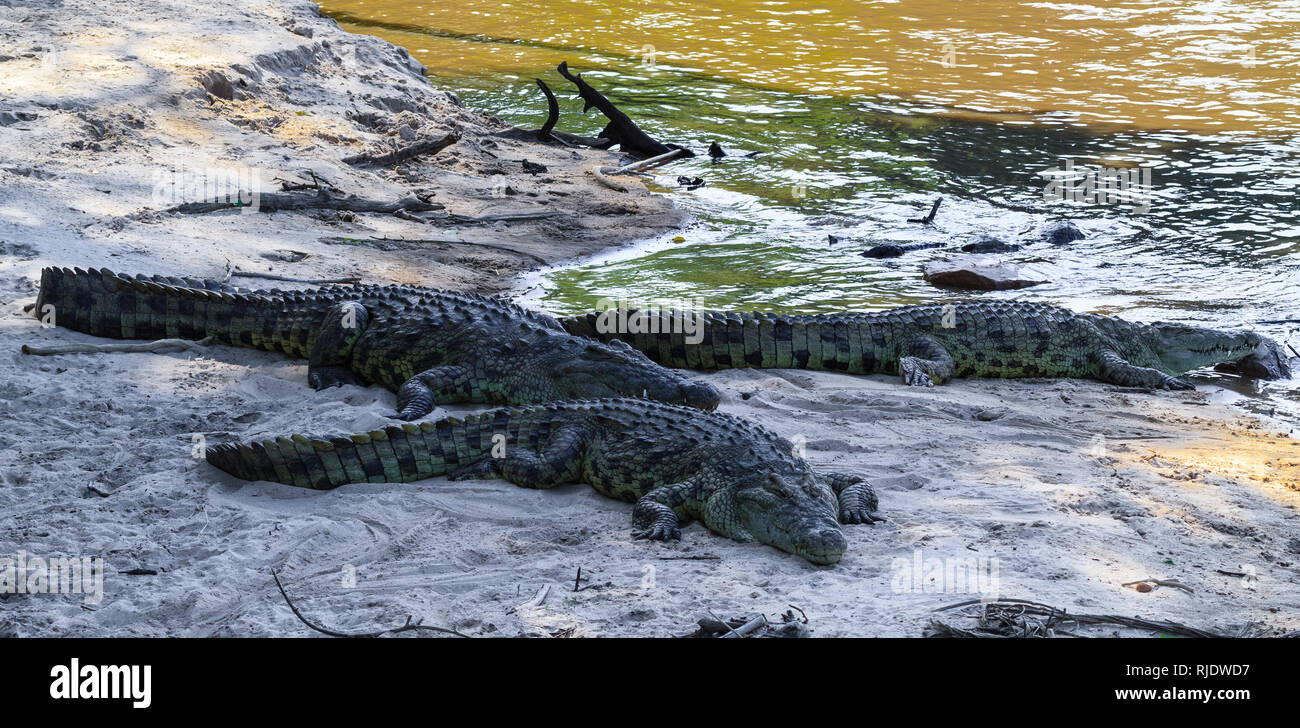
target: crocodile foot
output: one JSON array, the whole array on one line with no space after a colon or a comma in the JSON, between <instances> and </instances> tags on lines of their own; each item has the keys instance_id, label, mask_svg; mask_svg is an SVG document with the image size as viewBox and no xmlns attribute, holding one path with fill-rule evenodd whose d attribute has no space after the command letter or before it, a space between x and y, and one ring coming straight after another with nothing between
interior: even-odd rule
<instances>
[{"instance_id":1,"label":"crocodile foot","mask_svg":"<svg viewBox=\"0 0 1300 728\"><path fill-rule=\"evenodd\" d=\"M411 421L421 419L430 413L432 409L423 411L417 407L408 407L408 408L386 415L390 418L405 421Z\"/></svg>"},{"instance_id":2,"label":"crocodile foot","mask_svg":"<svg viewBox=\"0 0 1300 728\"><path fill-rule=\"evenodd\" d=\"M659 541L680 540L681 535L680 530L676 525L670 525L662 523L655 523L648 528L640 530L634 531L632 535L634 539L659 540Z\"/></svg>"},{"instance_id":3,"label":"crocodile foot","mask_svg":"<svg viewBox=\"0 0 1300 728\"><path fill-rule=\"evenodd\" d=\"M342 366L319 366L309 368L308 383L313 389L318 390L345 385L360 385L359 381L353 372Z\"/></svg>"},{"instance_id":4,"label":"crocodile foot","mask_svg":"<svg viewBox=\"0 0 1300 728\"><path fill-rule=\"evenodd\" d=\"M844 524L872 524L884 520L873 514L878 507L878 499L871 486L864 482L857 482L839 491L839 521Z\"/></svg>"},{"instance_id":5,"label":"crocodile foot","mask_svg":"<svg viewBox=\"0 0 1300 728\"><path fill-rule=\"evenodd\" d=\"M1167 377L1162 384L1163 388L1170 390L1195 390L1195 385L1183 379L1175 377Z\"/></svg>"},{"instance_id":6,"label":"crocodile foot","mask_svg":"<svg viewBox=\"0 0 1300 728\"><path fill-rule=\"evenodd\" d=\"M899 373L902 381L910 386L927 387L935 386L930 374L924 368L920 362L921 360L915 357L902 357L899 361Z\"/></svg>"},{"instance_id":7,"label":"crocodile foot","mask_svg":"<svg viewBox=\"0 0 1300 728\"><path fill-rule=\"evenodd\" d=\"M665 541L672 540L680 540L679 522L673 508L646 496L639 499L633 509L634 525L637 529L633 531L633 539L641 539ZM660 489L652 493L664 491Z\"/></svg>"}]
</instances>

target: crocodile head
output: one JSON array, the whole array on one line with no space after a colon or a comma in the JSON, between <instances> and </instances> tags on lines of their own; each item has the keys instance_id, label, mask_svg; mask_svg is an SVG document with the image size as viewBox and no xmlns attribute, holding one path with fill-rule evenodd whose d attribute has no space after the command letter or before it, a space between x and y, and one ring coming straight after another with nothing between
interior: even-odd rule
<instances>
[{"instance_id":1,"label":"crocodile head","mask_svg":"<svg viewBox=\"0 0 1300 728\"><path fill-rule=\"evenodd\" d=\"M719 405L721 395L715 387L653 362L645 355L619 340L604 343L588 340L573 340L575 344L560 355L566 358L554 368L558 375L553 382L557 398L576 399L615 397L640 397L712 411Z\"/></svg>"},{"instance_id":2,"label":"crocodile head","mask_svg":"<svg viewBox=\"0 0 1300 728\"><path fill-rule=\"evenodd\" d=\"M734 488L722 491L714 496L730 500L719 507L710 502L712 514L729 514L721 524L706 523L710 527L738 540L754 540L802 557L817 565L829 565L839 562L848 543L838 522L838 503L836 495L830 487L806 473L780 475L769 473L751 479Z\"/></svg>"},{"instance_id":3,"label":"crocodile head","mask_svg":"<svg viewBox=\"0 0 1300 728\"><path fill-rule=\"evenodd\" d=\"M1161 322L1150 325L1155 334L1153 340L1146 342L1157 360L1154 366L1168 373L1178 374L1224 362L1240 360L1252 355L1272 341L1252 331L1224 331L1177 323Z\"/></svg>"}]
</instances>

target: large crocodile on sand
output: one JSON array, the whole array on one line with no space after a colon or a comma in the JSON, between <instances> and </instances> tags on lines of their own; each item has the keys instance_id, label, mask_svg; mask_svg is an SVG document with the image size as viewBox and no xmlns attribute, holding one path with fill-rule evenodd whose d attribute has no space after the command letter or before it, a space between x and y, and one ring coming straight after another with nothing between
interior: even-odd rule
<instances>
[{"instance_id":1,"label":"large crocodile on sand","mask_svg":"<svg viewBox=\"0 0 1300 728\"><path fill-rule=\"evenodd\" d=\"M124 339L209 338L217 343L276 351L309 361L308 384L317 389L344 384L378 384L397 392L398 418L408 420L426 416L437 403L525 404L576 398L640 396L707 409L715 408L721 396L715 388L654 363L626 345L604 343L567 334L553 318L500 300L409 286L340 286L308 291L238 289L218 281L115 274L109 270L45 268L34 314L40 319L92 335Z\"/></svg>"},{"instance_id":2,"label":"large crocodile on sand","mask_svg":"<svg viewBox=\"0 0 1300 728\"><path fill-rule=\"evenodd\" d=\"M559 319L571 334L608 341L623 340L664 366L704 370L748 367L806 369L862 373L898 374L907 385L928 386L958 377L1088 377L1123 386L1192 390L1192 384L1175 376L1208 365L1251 358L1266 363L1281 377L1290 376L1286 358L1278 344L1252 331L1222 331L1175 323L1139 324L1108 316L1076 313L1048 304L1000 301L902 307L881 312L806 315L656 310L643 315L626 307Z\"/></svg>"},{"instance_id":3,"label":"large crocodile on sand","mask_svg":"<svg viewBox=\"0 0 1300 728\"><path fill-rule=\"evenodd\" d=\"M742 541L758 541L797 555L819 565L838 562L847 544L839 523L871 523L878 500L869 485L856 476L818 473L798 455L792 442L735 416L637 399L603 399L494 410L465 417L410 423L346 437L314 438L297 435L244 444L222 444L206 450L208 462L237 477L321 489L362 482L409 482L446 474L452 478L499 477L526 488L550 488L563 483L586 482L606 496L632 502L637 537L664 540L680 538L679 525L696 518L715 533Z\"/></svg>"}]
</instances>

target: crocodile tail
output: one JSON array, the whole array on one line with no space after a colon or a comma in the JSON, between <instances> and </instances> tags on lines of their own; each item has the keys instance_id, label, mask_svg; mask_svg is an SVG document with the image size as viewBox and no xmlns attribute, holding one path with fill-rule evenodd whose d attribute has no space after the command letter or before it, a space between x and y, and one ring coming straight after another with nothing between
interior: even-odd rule
<instances>
[{"instance_id":1,"label":"crocodile tail","mask_svg":"<svg viewBox=\"0 0 1300 728\"><path fill-rule=\"evenodd\" d=\"M594 312L559 319L569 333L604 340L622 340L663 366L709 370L747 367L823 369L855 372L870 371L864 358L871 341L870 328L849 316L784 315L771 313L666 311L636 320L637 310L631 309L623 316L606 312Z\"/></svg>"},{"instance_id":2,"label":"crocodile tail","mask_svg":"<svg viewBox=\"0 0 1300 728\"><path fill-rule=\"evenodd\" d=\"M727 334L725 315L711 312L664 310L643 314L636 309L611 309L606 311L586 313L559 319L562 326L571 334L606 342L621 341L642 352L655 362L667 367L711 370L750 365L745 364L733 365L725 343ZM723 341L723 357L719 358L715 353L716 341Z\"/></svg>"},{"instance_id":3,"label":"crocodile tail","mask_svg":"<svg viewBox=\"0 0 1300 728\"><path fill-rule=\"evenodd\" d=\"M448 418L432 422L409 423L349 436L318 438L296 435L248 443L223 444L207 449L205 455L208 462L233 476L247 480L262 480L315 489L329 489L349 483L409 482L442 475L477 462L489 454L497 441L492 434L505 431L509 410L498 410L464 419Z\"/></svg>"},{"instance_id":4,"label":"crocodile tail","mask_svg":"<svg viewBox=\"0 0 1300 728\"><path fill-rule=\"evenodd\" d=\"M309 295L285 291L250 292L213 280L121 275L107 269L45 268L42 274L35 315L44 321L92 335L119 339L210 338L219 343L278 351L294 356L304 356L309 352L310 338L328 307Z\"/></svg>"}]
</instances>

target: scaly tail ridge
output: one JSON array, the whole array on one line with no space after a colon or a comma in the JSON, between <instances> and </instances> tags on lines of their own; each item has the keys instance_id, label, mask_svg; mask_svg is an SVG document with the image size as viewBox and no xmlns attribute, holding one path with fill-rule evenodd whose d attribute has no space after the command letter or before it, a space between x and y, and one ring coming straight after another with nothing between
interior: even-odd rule
<instances>
[{"instance_id":1,"label":"scaly tail ridge","mask_svg":"<svg viewBox=\"0 0 1300 728\"><path fill-rule=\"evenodd\" d=\"M92 335L118 339L207 338L225 344L278 351L298 358L308 355L311 335L327 307L312 300L311 295L288 291L252 292L209 279L119 275L107 269L93 270L45 268L42 274L35 315L43 320L52 314L53 324Z\"/></svg>"},{"instance_id":2,"label":"scaly tail ridge","mask_svg":"<svg viewBox=\"0 0 1300 728\"><path fill-rule=\"evenodd\" d=\"M507 417L498 411L464 419L448 418L434 422L406 423L351 436L317 438L295 435L248 443L223 444L207 449L205 456L208 462L233 476L247 480L262 480L315 489L329 489L351 483L410 482L446 474L476 462L491 450L493 427L503 428Z\"/></svg>"}]
</instances>

